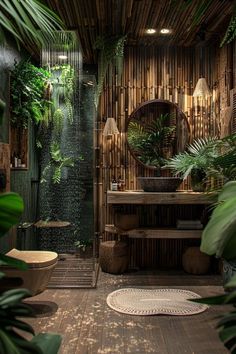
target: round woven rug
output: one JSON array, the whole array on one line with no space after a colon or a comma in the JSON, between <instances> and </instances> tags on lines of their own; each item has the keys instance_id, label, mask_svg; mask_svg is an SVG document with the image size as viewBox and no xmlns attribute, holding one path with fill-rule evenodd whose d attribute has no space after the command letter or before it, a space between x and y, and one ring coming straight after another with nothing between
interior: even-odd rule
<instances>
[{"instance_id":1,"label":"round woven rug","mask_svg":"<svg viewBox=\"0 0 236 354\"><path fill-rule=\"evenodd\" d=\"M208 307L207 305L195 303L187 300L192 299L201 298L198 294L190 291L179 289L158 289L127 288L123 289L117 290L107 296L107 305L116 311L127 314L136 315L153 315L160 314L180 316L185 315L192 315L200 313L206 310Z\"/></svg>"}]
</instances>

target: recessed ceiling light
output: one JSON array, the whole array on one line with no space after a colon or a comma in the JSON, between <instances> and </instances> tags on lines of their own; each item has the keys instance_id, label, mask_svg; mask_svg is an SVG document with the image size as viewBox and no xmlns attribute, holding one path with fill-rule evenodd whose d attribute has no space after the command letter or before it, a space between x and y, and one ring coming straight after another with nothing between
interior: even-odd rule
<instances>
[{"instance_id":1,"label":"recessed ceiling light","mask_svg":"<svg viewBox=\"0 0 236 354\"><path fill-rule=\"evenodd\" d=\"M156 33L156 30L152 28L148 28L147 30L146 28L146 33L148 34L152 34Z\"/></svg>"},{"instance_id":2,"label":"recessed ceiling light","mask_svg":"<svg viewBox=\"0 0 236 354\"><path fill-rule=\"evenodd\" d=\"M171 32L171 30L167 28L164 28L160 30L160 33L165 34L170 34Z\"/></svg>"},{"instance_id":3,"label":"recessed ceiling light","mask_svg":"<svg viewBox=\"0 0 236 354\"><path fill-rule=\"evenodd\" d=\"M65 60L68 58L66 55L58 55L59 60L60 59Z\"/></svg>"}]
</instances>

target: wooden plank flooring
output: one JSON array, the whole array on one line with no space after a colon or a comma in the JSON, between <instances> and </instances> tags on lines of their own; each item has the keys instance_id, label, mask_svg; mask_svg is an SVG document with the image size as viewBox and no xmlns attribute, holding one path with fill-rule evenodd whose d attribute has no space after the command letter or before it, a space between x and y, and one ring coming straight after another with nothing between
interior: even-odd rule
<instances>
[{"instance_id":1,"label":"wooden plank flooring","mask_svg":"<svg viewBox=\"0 0 236 354\"><path fill-rule=\"evenodd\" d=\"M114 354L137 353L144 354L148 353L165 354L224 354L228 353L218 338L215 328L216 321L215 317L229 308L225 307L212 307L203 313L197 315L177 317L171 316L136 316L120 314L109 308L106 303L106 298L109 293L123 287L160 287L181 288L194 291L202 296L216 295L223 292L219 276L194 276L179 272L172 273L153 271L138 271L116 276L100 272L96 289L49 289L37 296L27 300L27 301L43 308L50 311L39 314L37 318L28 320L33 326L37 333L41 331L46 332L56 332L61 334L63 338L60 354L104 354L109 353Z\"/></svg>"}]
</instances>

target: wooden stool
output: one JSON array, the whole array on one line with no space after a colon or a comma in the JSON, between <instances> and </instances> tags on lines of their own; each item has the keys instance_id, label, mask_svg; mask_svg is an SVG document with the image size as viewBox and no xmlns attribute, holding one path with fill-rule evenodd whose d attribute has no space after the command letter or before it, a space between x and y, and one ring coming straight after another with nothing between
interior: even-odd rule
<instances>
[{"instance_id":1,"label":"wooden stool","mask_svg":"<svg viewBox=\"0 0 236 354\"><path fill-rule=\"evenodd\" d=\"M200 251L199 247L190 247L186 249L186 250L183 254L182 258L182 262L183 268L187 273L199 275L197 274L206 274L209 270L211 261L210 256L209 256L205 254Z\"/></svg>"},{"instance_id":2,"label":"wooden stool","mask_svg":"<svg viewBox=\"0 0 236 354\"><path fill-rule=\"evenodd\" d=\"M106 242L101 242L99 252L99 260L102 271L113 274L121 274L125 272L127 270L129 261L128 246L126 242L120 241L104 241Z\"/></svg>"}]
</instances>

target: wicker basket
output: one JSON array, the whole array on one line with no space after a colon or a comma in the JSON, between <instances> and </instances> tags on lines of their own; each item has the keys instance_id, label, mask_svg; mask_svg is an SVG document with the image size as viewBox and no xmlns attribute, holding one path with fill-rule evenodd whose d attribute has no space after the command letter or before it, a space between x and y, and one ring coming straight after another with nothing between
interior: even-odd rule
<instances>
[{"instance_id":1,"label":"wicker basket","mask_svg":"<svg viewBox=\"0 0 236 354\"><path fill-rule=\"evenodd\" d=\"M146 192L175 192L177 188L178 188L182 181L182 179L177 177L139 177L137 178L140 183L142 189Z\"/></svg>"}]
</instances>

